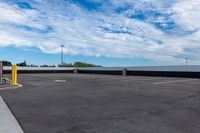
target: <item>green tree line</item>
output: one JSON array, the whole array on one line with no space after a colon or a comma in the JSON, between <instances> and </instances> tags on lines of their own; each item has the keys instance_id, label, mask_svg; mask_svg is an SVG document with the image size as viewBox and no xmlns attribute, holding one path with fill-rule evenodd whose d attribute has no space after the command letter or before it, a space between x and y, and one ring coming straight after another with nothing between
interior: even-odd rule
<instances>
[{"instance_id":1,"label":"green tree line","mask_svg":"<svg viewBox=\"0 0 200 133\"><path fill-rule=\"evenodd\" d=\"M3 66L11 66L13 64L11 62L7 61L1 61Z\"/></svg>"},{"instance_id":2,"label":"green tree line","mask_svg":"<svg viewBox=\"0 0 200 133\"><path fill-rule=\"evenodd\" d=\"M59 63L58 67L102 67L99 65L92 64L81 62L74 62L76 63L71 63L67 64L69 63L63 63L61 66ZM29 65L25 62L27 61L24 61L16 64L17 66L26 67L39 67L38 65L34 65L34 64ZM12 66L12 63L8 61L2 61L3 66ZM40 67L56 67L55 65L40 65Z\"/></svg>"},{"instance_id":3,"label":"green tree line","mask_svg":"<svg viewBox=\"0 0 200 133\"><path fill-rule=\"evenodd\" d=\"M99 65L92 64L81 62L74 62L76 63L71 64L73 63L66 64L68 63L64 63L61 65L58 66L60 67L102 67Z\"/></svg>"}]
</instances>

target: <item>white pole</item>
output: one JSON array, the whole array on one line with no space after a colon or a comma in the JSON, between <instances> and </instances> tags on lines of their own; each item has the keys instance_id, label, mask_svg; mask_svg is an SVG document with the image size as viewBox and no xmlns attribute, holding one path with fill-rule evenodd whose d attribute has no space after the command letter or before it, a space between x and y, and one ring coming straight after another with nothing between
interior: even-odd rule
<instances>
[{"instance_id":1,"label":"white pole","mask_svg":"<svg viewBox=\"0 0 200 133\"><path fill-rule=\"evenodd\" d=\"M0 63L0 84L3 84L3 80L2 82L3 78L2 75L3 77L3 66L1 61Z\"/></svg>"},{"instance_id":2,"label":"white pole","mask_svg":"<svg viewBox=\"0 0 200 133\"><path fill-rule=\"evenodd\" d=\"M61 47L61 65L63 65L63 51L64 45L60 45Z\"/></svg>"},{"instance_id":3,"label":"white pole","mask_svg":"<svg viewBox=\"0 0 200 133\"><path fill-rule=\"evenodd\" d=\"M186 62L186 67L188 64L188 58L185 58Z\"/></svg>"}]
</instances>

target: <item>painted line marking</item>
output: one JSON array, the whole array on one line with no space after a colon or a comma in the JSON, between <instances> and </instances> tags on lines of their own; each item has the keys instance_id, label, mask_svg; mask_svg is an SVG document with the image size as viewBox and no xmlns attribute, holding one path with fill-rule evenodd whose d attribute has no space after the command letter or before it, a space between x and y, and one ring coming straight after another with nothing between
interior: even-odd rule
<instances>
[{"instance_id":1,"label":"painted line marking","mask_svg":"<svg viewBox=\"0 0 200 133\"><path fill-rule=\"evenodd\" d=\"M0 97L0 133L24 133L22 129L12 113L11 112L1 96Z\"/></svg>"},{"instance_id":2,"label":"painted line marking","mask_svg":"<svg viewBox=\"0 0 200 133\"><path fill-rule=\"evenodd\" d=\"M174 83L179 83L183 82L196 81L200 79L187 79L185 80L177 80L167 81L159 82L155 82L152 84L157 85L163 84Z\"/></svg>"},{"instance_id":3,"label":"painted line marking","mask_svg":"<svg viewBox=\"0 0 200 133\"><path fill-rule=\"evenodd\" d=\"M61 83L65 83L67 81L65 80L54 80L54 82Z\"/></svg>"},{"instance_id":4,"label":"painted line marking","mask_svg":"<svg viewBox=\"0 0 200 133\"><path fill-rule=\"evenodd\" d=\"M107 81L114 80L127 81L148 81L157 80L157 78L152 78L154 79L150 78L113 78L109 79L94 79L97 81Z\"/></svg>"}]
</instances>

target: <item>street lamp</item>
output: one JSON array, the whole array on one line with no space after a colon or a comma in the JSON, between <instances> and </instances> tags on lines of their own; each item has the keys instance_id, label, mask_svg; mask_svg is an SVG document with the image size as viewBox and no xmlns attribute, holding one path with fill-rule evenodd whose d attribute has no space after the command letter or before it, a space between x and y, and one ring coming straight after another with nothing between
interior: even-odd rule
<instances>
[{"instance_id":1,"label":"street lamp","mask_svg":"<svg viewBox=\"0 0 200 133\"><path fill-rule=\"evenodd\" d=\"M185 59L186 63L185 61L187 67L188 64L188 60L190 59L186 58Z\"/></svg>"},{"instance_id":2,"label":"street lamp","mask_svg":"<svg viewBox=\"0 0 200 133\"><path fill-rule=\"evenodd\" d=\"M61 49L61 65L63 65L63 51L64 45L60 45Z\"/></svg>"}]
</instances>

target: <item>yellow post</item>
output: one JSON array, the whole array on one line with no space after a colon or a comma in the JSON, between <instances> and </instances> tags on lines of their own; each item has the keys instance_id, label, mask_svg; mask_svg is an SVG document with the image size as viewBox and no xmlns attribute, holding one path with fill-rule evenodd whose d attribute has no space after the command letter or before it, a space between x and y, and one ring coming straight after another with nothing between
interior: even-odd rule
<instances>
[{"instance_id":1,"label":"yellow post","mask_svg":"<svg viewBox=\"0 0 200 133\"><path fill-rule=\"evenodd\" d=\"M17 85L17 67L18 66L14 65L12 67L12 85Z\"/></svg>"}]
</instances>

